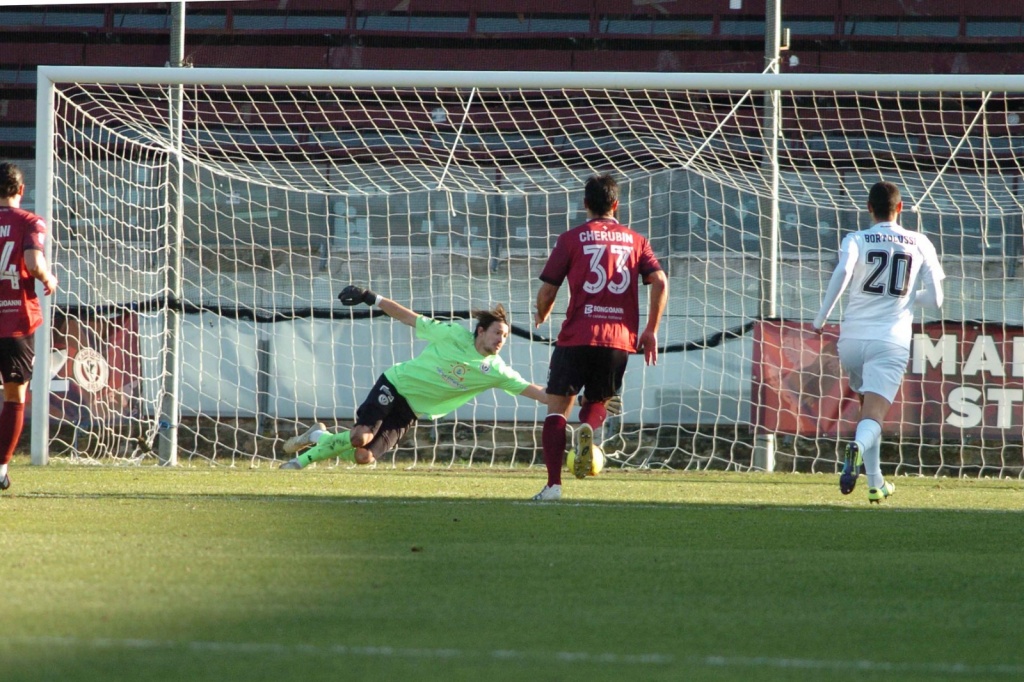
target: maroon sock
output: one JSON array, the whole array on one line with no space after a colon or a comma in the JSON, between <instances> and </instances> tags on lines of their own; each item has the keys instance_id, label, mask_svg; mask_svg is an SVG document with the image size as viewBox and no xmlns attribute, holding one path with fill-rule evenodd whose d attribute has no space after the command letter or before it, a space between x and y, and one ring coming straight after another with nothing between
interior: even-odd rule
<instances>
[{"instance_id":1,"label":"maroon sock","mask_svg":"<svg viewBox=\"0 0 1024 682\"><path fill-rule=\"evenodd\" d=\"M548 476L548 485L561 485L561 475L566 445L566 418L559 414L549 414L544 422L542 434L543 454Z\"/></svg>"},{"instance_id":2,"label":"maroon sock","mask_svg":"<svg viewBox=\"0 0 1024 682\"><path fill-rule=\"evenodd\" d=\"M0 412L0 464L8 464L11 460L21 435L24 415L24 403L12 402L3 402L3 408Z\"/></svg>"},{"instance_id":3,"label":"maroon sock","mask_svg":"<svg viewBox=\"0 0 1024 682\"><path fill-rule=\"evenodd\" d=\"M607 416L607 410L604 402L588 402L581 407L579 415L580 422L589 424L595 432L599 430L605 421Z\"/></svg>"}]
</instances>

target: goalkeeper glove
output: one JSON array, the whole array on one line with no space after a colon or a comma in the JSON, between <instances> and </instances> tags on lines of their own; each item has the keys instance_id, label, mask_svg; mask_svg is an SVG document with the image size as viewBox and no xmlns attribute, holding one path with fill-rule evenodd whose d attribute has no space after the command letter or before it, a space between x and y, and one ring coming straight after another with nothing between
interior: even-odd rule
<instances>
[{"instance_id":1,"label":"goalkeeper glove","mask_svg":"<svg viewBox=\"0 0 1024 682\"><path fill-rule=\"evenodd\" d=\"M353 285L346 286L337 296L343 305L352 306L362 303L371 306L377 305L383 298L383 297L370 290Z\"/></svg>"}]
</instances>

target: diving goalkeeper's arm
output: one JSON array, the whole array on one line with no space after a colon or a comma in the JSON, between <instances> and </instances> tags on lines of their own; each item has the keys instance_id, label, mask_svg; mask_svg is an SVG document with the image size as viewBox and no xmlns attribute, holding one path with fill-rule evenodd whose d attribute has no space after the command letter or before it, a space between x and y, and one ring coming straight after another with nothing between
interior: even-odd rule
<instances>
[{"instance_id":1,"label":"diving goalkeeper's arm","mask_svg":"<svg viewBox=\"0 0 1024 682\"><path fill-rule=\"evenodd\" d=\"M359 287L355 285L348 285L337 295L343 305L352 306L362 303L371 306L375 306L389 316L411 327L415 327L417 319L420 315L396 302L378 294L368 289Z\"/></svg>"}]
</instances>

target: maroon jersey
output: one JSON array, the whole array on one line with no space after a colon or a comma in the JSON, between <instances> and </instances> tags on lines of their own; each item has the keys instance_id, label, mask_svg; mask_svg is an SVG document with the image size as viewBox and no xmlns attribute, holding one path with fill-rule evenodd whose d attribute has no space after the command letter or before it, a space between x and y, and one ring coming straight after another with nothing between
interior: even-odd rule
<instances>
[{"instance_id":1,"label":"maroon jersey","mask_svg":"<svg viewBox=\"0 0 1024 682\"><path fill-rule=\"evenodd\" d=\"M18 337L30 334L42 323L41 307L36 293L35 278L28 273L24 260L24 252L30 249L44 249L47 236L47 226L41 217L19 208L0 207L0 337Z\"/></svg>"},{"instance_id":2,"label":"maroon jersey","mask_svg":"<svg viewBox=\"0 0 1024 682\"><path fill-rule=\"evenodd\" d=\"M560 235L540 276L540 280L558 287L568 278L570 290L568 311L557 340L557 346L600 346L636 352L639 328L639 283L650 274L662 269L647 239L611 218L591 220Z\"/></svg>"}]
</instances>

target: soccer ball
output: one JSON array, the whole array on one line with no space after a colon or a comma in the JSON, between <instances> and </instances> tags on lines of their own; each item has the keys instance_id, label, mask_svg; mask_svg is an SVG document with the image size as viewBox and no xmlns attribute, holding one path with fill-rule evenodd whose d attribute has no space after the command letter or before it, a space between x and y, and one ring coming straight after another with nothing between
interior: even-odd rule
<instances>
[{"instance_id":1,"label":"soccer ball","mask_svg":"<svg viewBox=\"0 0 1024 682\"><path fill-rule=\"evenodd\" d=\"M600 446L595 444L591 446L593 455L590 471L587 472L586 476L596 476L603 470L605 463L605 454ZM566 465L569 471L572 473L576 455L576 450L573 448L567 452L566 459Z\"/></svg>"}]
</instances>

